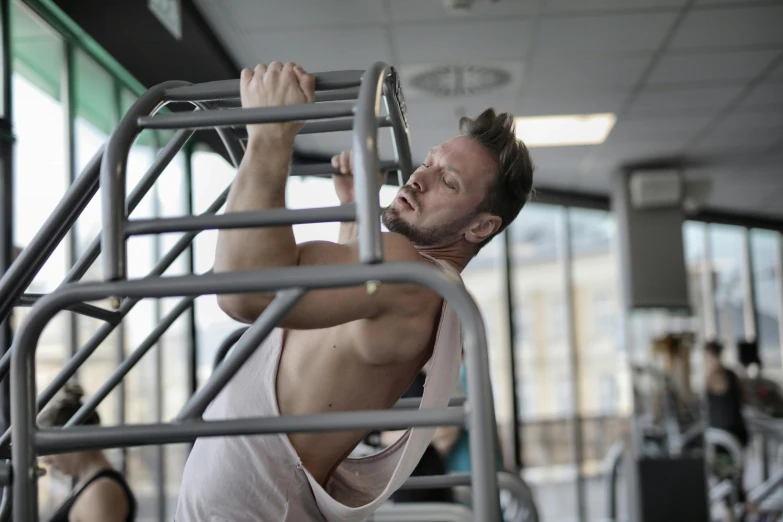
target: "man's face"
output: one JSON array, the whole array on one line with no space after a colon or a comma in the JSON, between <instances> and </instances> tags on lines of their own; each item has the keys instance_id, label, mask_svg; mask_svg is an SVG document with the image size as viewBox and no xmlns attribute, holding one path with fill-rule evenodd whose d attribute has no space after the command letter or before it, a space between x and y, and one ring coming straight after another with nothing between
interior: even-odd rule
<instances>
[{"instance_id":1,"label":"man's face","mask_svg":"<svg viewBox=\"0 0 783 522\"><path fill-rule=\"evenodd\" d=\"M472 235L467 234L483 216L476 211L497 175L498 164L491 152L472 138L461 136L447 141L432 149L422 165L412 174L406 185L399 190L397 196L388 208L384 209L382 216L384 225L391 231L405 236L416 246L437 246L454 243L463 237L474 243Z\"/></svg>"}]
</instances>

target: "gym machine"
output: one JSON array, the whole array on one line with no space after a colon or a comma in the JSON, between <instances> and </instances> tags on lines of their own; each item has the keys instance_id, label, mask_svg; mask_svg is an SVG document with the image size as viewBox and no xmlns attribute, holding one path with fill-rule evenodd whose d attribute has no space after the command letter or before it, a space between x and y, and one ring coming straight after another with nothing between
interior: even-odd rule
<instances>
[{"instance_id":1,"label":"gym machine","mask_svg":"<svg viewBox=\"0 0 783 522\"><path fill-rule=\"evenodd\" d=\"M397 72L388 65L379 61L364 71L339 71L316 74L316 104L247 109L239 108L239 80L194 84L173 80L152 87L134 103L109 139L72 184L45 224L0 280L0 320L7 318L14 306L33 305L17 333L13 346L0 361L0 380L10 374L12 427L0 437L0 457L10 459L0 463L0 485L5 487L0 520L27 521L38 520L37 481L41 471L35 460L42 455L94 449L191 442L200 437L366 429L401 429L417 426L463 425L471 432L472 508L475 520L501 521L498 509L498 477L494 469L491 398L485 331L478 308L465 288L429 265L385 262L382 256L377 171L396 171L401 180L407 179L412 169L406 110ZM462 321L469 402L436 410L404 409L203 422L203 411L290 308L309 290L354 285L373 285L379 282L420 284L440 293L454 308ZM243 156L242 127L248 124L308 120L301 133L353 131L356 204L325 208L217 214L228 196L225 190L203 215L158 219L128 219L133 210L196 129L216 128L235 167ZM200 294L275 292L277 297L253 325L232 339L233 348L212 374L205 386L189 399L173 422L107 427L78 426L89 415ZM357 221L360 265L280 268L256 271L165 277L161 275L202 230L287 225L332 221ZM141 299L182 296L181 300L62 429L38 429L37 415ZM41 332L56 313L65 310L101 319L106 322L80 349L39 396L35 384L35 352ZM102 191L102 231L58 287L48 295L25 295L26 288L101 186ZM128 280L126 241L132 235L185 233L145 278ZM178 129L132 192L126 196L127 159L132 145L142 129ZM389 127L396 151L394 162L381 162L378 153L378 130ZM336 174L329 164L291 166L290 175ZM104 282L79 282L102 252ZM193 111L164 113L160 110L170 103L190 103ZM88 302L109 298L114 309L106 311Z\"/></svg>"}]
</instances>

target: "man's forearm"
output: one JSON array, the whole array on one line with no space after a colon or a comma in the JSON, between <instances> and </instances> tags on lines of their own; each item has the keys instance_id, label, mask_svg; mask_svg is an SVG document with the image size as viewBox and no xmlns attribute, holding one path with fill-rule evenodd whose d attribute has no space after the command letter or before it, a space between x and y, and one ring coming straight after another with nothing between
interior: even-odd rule
<instances>
[{"instance_id":1,"label":"man's forearm","mask_svg":"<svg viewBox=\"0 0 783 522\"><path fill-rule=\"evenodd\" d=\"M226 212L253 211L285 207L285 191L292 148L290 143L271 143L249 147L241 164L229 194L227 202ZM292 226L228 230L219 230L214 269L218 272L288 266L296 265L298 256Z\"/></svg>"},{"instance_id":2,"label":"man's forearm","mask_svg":"<svg viewBox=\"0 0 783 522\"><path fill-rule=\"evenodd\" d=\"M358 230L356 222L342 222L340 225L338 237L338 243L345 244L355 240L358 234Z\"/></svg>"}]
</instances>

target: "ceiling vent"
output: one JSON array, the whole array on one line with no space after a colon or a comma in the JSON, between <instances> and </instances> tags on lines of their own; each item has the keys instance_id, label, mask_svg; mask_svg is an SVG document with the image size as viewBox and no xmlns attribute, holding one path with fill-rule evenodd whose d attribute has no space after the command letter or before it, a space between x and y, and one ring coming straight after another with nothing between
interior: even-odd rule
<instances>
[{"instance_id":1,"label":"ceiling vent","mask_svg":"<svg viewBox=\"0 0 783 522\"><path fill-rule=\"evenodd\" d=\"M453 97L474 95L496 90L508 85L512 82L513 76L509 71L502 68L489 65L444 65L417 72L408 77L408 84L416 90L441 97Z\"/></svg>"}]
</instances>

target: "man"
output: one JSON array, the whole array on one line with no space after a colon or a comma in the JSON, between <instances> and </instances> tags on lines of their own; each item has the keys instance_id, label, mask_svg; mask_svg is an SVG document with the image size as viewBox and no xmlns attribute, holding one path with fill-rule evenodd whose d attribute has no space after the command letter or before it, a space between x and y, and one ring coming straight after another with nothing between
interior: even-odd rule
<instances>
[{"instance_id":1,"label":"man","mask_svg":"<svg viewBox=\"0 0 783 522\"><path fill-rule=\"evenodd\" d=\"M422 368L432 358L421 406L444 407L457 382L461 340L456 314L437 294L419 286L384 284L372 295L363 286L313 291L304 296L205 412L204 419L307 414L391 408ZM184 473L177 516L179 522L215 520L311 521L363 520L409 476L434 433L434 428L412 429L399 442L378 455L359 460L345 459L366 433L349 432L201 439L195 444ZM455 278L484 244L514 220L532 191L532 166L526 148L513 135L513 117L488 111L475 120L461 121L462 135L434 148L382 216L389 233L383 235L384 261L434 263ZM358 263L359 256L351 225L343 225L341 243L313 242L296 245L291 227L220 231L214 268L216 272L296 266ZM287 176L294 139L302 124L290 122L248 126L248 146L227 201L227 212L284 208ZM276 62L241 71L242 107L259 107L314 102L314 78L294 64ZM218 304L230 316L245 323L255 321L273 299L271 295L220 295ZM345 174L334 182L342 204L354 199L348 153L333 161Z\"/></svg>"}]
</instances>

